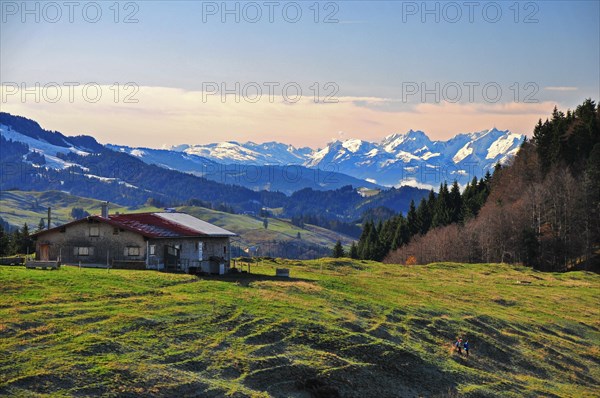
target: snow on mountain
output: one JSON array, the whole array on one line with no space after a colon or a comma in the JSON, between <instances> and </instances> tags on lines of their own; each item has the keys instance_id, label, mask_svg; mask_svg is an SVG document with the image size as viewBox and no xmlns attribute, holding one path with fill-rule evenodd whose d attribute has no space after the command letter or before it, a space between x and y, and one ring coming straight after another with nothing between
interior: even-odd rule
<instances>
[{"instance_id":1,"label":"snow on mountain","mask_svg":"<svg viewBox=\"0 0 600 398\"><path fill-rule=\"evenodd\" d=\"M347 140L342 143L342 147L353 153L355 153L359 151L363 143L363 141L358 139L351 139Z\"/></svg>"},{"instance_id":2,"label":"snow on mountain","mask_svg":"<svg viewBox=\"0 0 600 398\"><path fill-rule=\"evenodd\" d=\"M16 131L5 125L0 124L0 133L5 139L24 143L28 145L31 150L35 150L40 153L47 154L51 154L55 155L59 153L65 154L70 152L74 152L78 154L87 155L88 153L72 146L57 146L44 141L27 136ZM69 145L66 141L64 144Z\"/></svg>"},{"instance_id":3,"label":"snow on mountain","mask_svg":"<svg viewBox=\"0 0 600 398\"><path fill-rule=\"evenodd\" d=\"M6 125L0 124L0 133L5 139L23 143L28 145L31 152L35 152L44 156L47 166L56 169L63 169L78 165L66 161L56 156L58 154L66 154L70 152L85 156L90 154L89 153L79 148L74 147L71 143L61 140L61 142L66 146L60 146L49 143L41 139L37 139L18 132Z\"/></svg>"},{"instance_id":4,"label":"snow on mountain","mask_svg":"<svg viewBox=\"0 0 600 398\"><path fill-rule=\"evenodd\" d=\"M457 180L462 186L475 177L480 178L497 163L505 164L516 154L525 136L493 128L475 132L459 134L445 141L432 141L424 132L411 130L404 134L394 133L377 143L358 139L334 140L321 149L297 148L291 145L275 142L258 143L229 141L198 145L178 145L163 149L106 145L108 149L127 153L140 159L146 163L198 175L228 183L239 183L229 180L232 170L223 168L234 166L258 166L262 174L255 185L248 183L251 188L265 188L272 172L266 166L286 167L291 165L343 174L338 177L344 182L376 181L380 185L393 186L407 185L437 188L441 182ZM30 151L43 155L47 167L62 169L78 165L63 160L63 155L72 152L84 156L103 149L92 137L66 137L61 134L52 132L36 133L36 129L21 132L0 123L0 132L5 139L22 142L29 146ZM248 170L234 170L234 174L250 179ZM276 188L287 191L294 187L288 184Z\"/></svg>"},{"instance_id":5,"label":"snow on mountain","mask_svg":"<svg viewBox=\"0 0 600 398\"><path fill-rule=\"evenodd\" d=\"M498 162L505 163L517 152L525 136L493 128L471 133L460 134L446 141L431 141L424 132L411 130L404 134L395 133L386 137L379 143L374 143L357 140L336 141L329 143L325 148L312 152L305 164L309 167L333 167L338 171L362 179L376 179L378 183L391 186L408 185L423 187L425 186L437 188L442 181L452 181L456 178L463 186L474 177L480 178Z\"/></svg>"},{"instance_id":6,"label":"snow on mountain","mask_svg":"<svg viewBox=\"0 0 600 398\"><path fill-rule=\"evenodd\" d=\"M472 142L469 142L462 148L456 153L452 159L454 163L459 163L467 157L473 153Z\"/></svg>"},{"instance_id":7,"label":"snow on mountain","mask_svg":"<svg viewBox=\"0 0 600 398\"><path fill-rule=\"evenodd\" d=\"M216 163L209 159L182 151L169 150L165 149L155 149L142 147L138 148L133 148L126 146L107 144L106 147L114 151L123 152L139 158L146 163L159 165L164 168L171 169L198 175L202 175L208 171L216 168Z\"/></svg>"},{"instance_id":8,"label":"snow on mountain","mask_svg":"<svg viewBox=\"0 0 600 398\"><path fill-rule=\"evenodd\" d=\"M498 139L488 148L487 152L486 159L494 159L501 155L506 154L514 147L516 142L520 144L522 140L522 136L514 134L508 134Z\"/></svg>"},{"instance_id":9,"label":"snow on mountain","mask_svg":"<svg viewBox=\"0 0 600 398\"><path fill-rule=\"evenodd\" d=\"M172 148L172 150L198 155L217 162L224 163L267 165L302 165L306 167L332 170L365 180L375 180L384 185L395 186L406 184L412 185L436 187L444 180L449 181L456 179L464 185L475 176L481 177L498 162L505 163L517 152L525 136L493 128L475 132L459 134L446 141L432 141L423 131L411 130L404 134L396 133L389 135L379 142L371 142L358 139L334 140L321 149L297 148L289 145L273 142L259 144L248 142L242 144L233 141L202 145L180 145Z\"/></svg>"},{"instance_id":10,"label":"snow on mountain","mask_svg":"<svg viewBox=\"0 0 600 398\"><path fill-rule=\"evenodd\" d=\"M274 142L270 142L259 144L252 142L240 143L233 141L224 141L226 142L198 145L179 145L168 148L173 151L184 152L191 155L200 156L217 162L224 163L252 164L259 165L280 165L295 164L300 165L304 163L308 154L313 151L309 148L296 148L290 145Z\"/></svg>"},{"instance_id":11,"label":"snow on mountain","mask_svg":"<svg viewBox=\"0 0 600 398\"><path fill-rule=\"evenodd\" d=\"M421 149L430 145L431 145L431 141L424 132L411 130L405 134L393 134L385 138L379 145L382 146L385 151L391 153L395 152L399 149L406 152L415 153Z\"/></svg>"}]
</instances>

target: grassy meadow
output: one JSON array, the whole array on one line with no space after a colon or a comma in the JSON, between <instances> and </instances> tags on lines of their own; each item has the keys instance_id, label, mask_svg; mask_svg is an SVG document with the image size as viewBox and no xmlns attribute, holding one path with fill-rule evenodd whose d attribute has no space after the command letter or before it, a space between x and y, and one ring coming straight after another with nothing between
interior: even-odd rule
<instances>
[{"instance_id":1,"label":"grassy meadow","mask_svg":"<svg viewBox=\"0 0 600 398\"><path fill-rule=\"evenodd\" d=\"M94 396L303 397L458 397L592 397L600 395L600 275L578 272L555 274L496 264L467 265L447 263L408 267L342 259L326 259L314 261L267 260L251 266L251 275L201 277L145 271L63 268L57 271L27 270L21 267L0 267L0 396ZM468 359L452 352L452 343L459 334L469 339L472 349ZM290 280L274 278L275 267L290 267Z\"/></svg>"}]
</instances>

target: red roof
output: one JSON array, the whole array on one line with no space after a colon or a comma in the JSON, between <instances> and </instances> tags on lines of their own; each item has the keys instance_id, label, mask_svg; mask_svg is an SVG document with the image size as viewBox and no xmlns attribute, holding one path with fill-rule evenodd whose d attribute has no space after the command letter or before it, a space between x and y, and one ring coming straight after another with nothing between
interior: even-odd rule
<instances>
[{"instance_id":1,"label":"red roof","mask_svg":"<svg viewBox=\"0 0 600 398\"><path fill-rule=\"evenodd\" d=\"M151 238L191 237L198 236L206 236L207 234L164 219L153 213L139 213L137 214L129 214L109 215L109 219L112 224L120 225L120 227L134 231Z\"/></svg>"},{"instance_id":2,"label":"red roof","mask_svg":"<svg viewBox=\"0 0 600 398\"><path fill-rule=\"evenodd\" d=\"M193 237L219 237L236 236L231 232L206 222L184 213L134 213L132 214L117 214L109 215L107 219L96 215L77 220L64 225L47 230L41 231L31 236L36 236L81 222L89 220L95 220L99 222L104 222L116 227L138 233L149 238L170 238Z\"/></svg>"}]
</instances>

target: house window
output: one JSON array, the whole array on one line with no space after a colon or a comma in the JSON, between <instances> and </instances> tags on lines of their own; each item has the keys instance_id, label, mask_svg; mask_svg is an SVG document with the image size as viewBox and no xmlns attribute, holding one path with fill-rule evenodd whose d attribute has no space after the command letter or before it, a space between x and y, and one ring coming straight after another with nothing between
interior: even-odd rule
<instances>
[{"instance_id":1,"label":"house window","mask_svg":"<svg viewBox=\"0 0 600 398\"><path fill-rule=\"evenodd\" d=\"M74 250L74 254L77 256L88 256L92 254L93 254L93 248L89 247L75 247Z\"/></svg>"},{"instance_id":2,"label":"house window","mask_svg":"<svg viewBox=\"0 0 600 398\"><path fill-rule=\"evenodd\" d=\"M149 255L155 255L156 250L156 246L154 245L150 245L149 248Z\"/></svg>"},{"instance_id":3,"label":"house window","mask_svg":"<svg viewBox=\"0 0 600 398\"><path fill-rule=\"evenodd\" d=\"M135 256L139 256L140 254L140 248L131 246L132 247L126 247L124 251L125 256L131 256L129 257Z\"/></svg>"},{"instance_id":4,"label":"house window","mask_svg":"<svg viewBox=\"0 0 600 398\"><path fill-rule=\"evenodd\" d=\"M227 248L225 245L224 247L223 250L224 248L223 253L226 254L227 252Z\"/></svg>"},{"instance_id":5,"label":"house window","mask_svg":"<svg viewBox=\"0 0 600 398\"><path fill-rule=\"evenodd\" d=\"M99 227L95 226L93 226L89 228L89 236L92 237L98 237L99 235Z\"/></svg>"}]
</instances>

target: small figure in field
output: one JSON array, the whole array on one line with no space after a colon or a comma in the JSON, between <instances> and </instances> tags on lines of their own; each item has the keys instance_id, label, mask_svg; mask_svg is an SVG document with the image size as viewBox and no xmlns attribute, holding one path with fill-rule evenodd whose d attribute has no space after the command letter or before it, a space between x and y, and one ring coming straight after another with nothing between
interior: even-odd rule
<instances>
[{"instance_id":1,"label":"small figure in field","mask_svg":"<svg viewBox=\"0 0 600 398\"><path fill-rule=\"evenodd\" d=\"M468 356L469 358L469 344L468 339L465 339L464 344L463 342L463 347L467 358Z\"/></svg>"},{"instance_id":2,"label":"small figure in field","mask_svg":"<svg viewBox=\"0 0 600 398\"><path fill-rule=\"evenodd\" d=\"M462 344L463 346L462 338L458 338L456 342L455 343L455 351L459 353L459 355L462 355Z\"/></svg>"}]
</instances>

